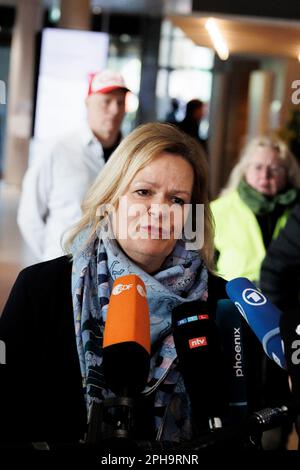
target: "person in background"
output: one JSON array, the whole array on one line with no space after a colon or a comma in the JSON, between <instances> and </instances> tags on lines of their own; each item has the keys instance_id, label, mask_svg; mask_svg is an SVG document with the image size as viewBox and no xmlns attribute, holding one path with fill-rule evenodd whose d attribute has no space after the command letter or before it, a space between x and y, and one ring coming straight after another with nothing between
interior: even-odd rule
<instances>
[{"instance_id":1,"label":"person in background","mask_svg":"<svg viewBox=\"0 0 300 470\"><path fill-rule=\"evenodd\" d=\"M211 203L212 210L215 222L215 248L218 254L217 271L227 280L242 276L246 277L252 281L258 283L261 263L265 256L268 247L272 239L276 237L281 229L285 225L291 210L299 198L300 176L300 169L294 157L282 141L268 137L259 137L251 140L242 151L239 161L232 170L227 185L219 197Z\"/></svg>"},{"instance_id":2,"label":"person in background","mask_svg":"<svg viewBox=\"0 0 300 470\"><path fill-rule=\"evenodd\" d=\"M269 247L261 267L261 272L260 285L263 291L268 297L272 301L283 311L291 309L300 309L300 285L299 281L300 271L300 203L298 202L291 213L286 225L280 233L277 239L272 242Z\"/></svg>"},{"instance_id":3,"label":"person in background","mask_svg":"<svg viewBox=\"0 0 300 470\"><path fill-rule=\"evenodd\" d=\"M199 128L204 111L204 104L201 100L193 99L188 102L186 106L186 112L185 117L182 121L177 124L179 128L194 138L200 143L205 151L207 151L207 140L200 138L199 133Z\"/></svg>"},{"instance_id":4,"label":"person in background","mask_svg":"<svg viewBox=\"0 0 300 470\"><path fill-rule=\"evenodd\" d=\"M298 203L291 213L287 223L280 233L277 239L272 242L269 247L261 268L261 273L260 284L263 291L267 296L282 312L281 323L280 327L281 335L285 345L285 351L287 363L287 367L290 377L292 394L297 416L295 420L298 436L300 436L300 425L299 402L300 398L299 377L299 355L297 351L299 344L300 302L300 203Z\"/></svg>"},{"instance_id":5,"label":"person in background","mask_svg":"<svg viewBox=\"0 0 300 470\"><path fill-rule=\"evenodd\" d=\"M5 342L7 351L7 365L0 372L6 374L5 387L1 387L0 413L1 417L0 435L15 441L78 442L86 432L89 410L94 400L101 401L112 395L105 384L102 359L105 322L113 281L121 276L131 273L138 274L145 284L150 313L151 343L151 363L149 379L144 398L152 410L154 439L182 442L193 437L190 403L178 365L172 330L171 312L175 306L200 298L215 312L217 299L226 297L223 280L213 274L213 225L208 200L208 180L206 159L199 145L176 127L161 123L150 123L141 126L124 138L92 185L83 203L83 215L69 236L66 246L68 255L29 267L22 271L16 281L0 319L0 340ZM204 245L196 249L187 249L184 232L187 213L183 209L188 203L192 218L196 216L196 204L204 204L204 215L200 229L204 234ZM216 390L217 398L223 402L225 392ZM207 403L203 399L202 409L206 413ZM127 207L119 202L126 200ZM138 203L139 211L133 209Z\"/></svg>"},{"instance_id":6,"label":"person in background","mask_svg":"<svg viewBox=\"0 0 300 470\"><path fill-rule=\"evenodd\" d=\"M176 98L172 98L171 101L171 108L170 112L167 113L166 118L166 122L171 124L175 124L178 122L176 116L179 107L179 103L177 99Z\"/></svg>"},{"instance_id":7,"label":"person in background","mask_svg":"<svg viewBox=\"0 0 300 470\"><path fill-rule=\"evenodd\" d=\"M28 169L24 178L17 219L20 230L26 242L39 260L48 260L62 255L61 239L65 231L81 217L81 203L87 191L121 140L121 133L120 129L125 112L125 98L128 90L122 76L116 71L106 70L91 75L86 99L87 121L77 129L61 138L53 147L46 157L33 163Z\"/></svg>"},{"instance_id":8,"label":"person in background","mask_svg":"<svg viewBox=\"0 0 300 470\"><path fill-rule=\"evenodd\" d=\"M239 161L231 172L228 183L218 199L212 202L211 206L215 222L215 247L217 254L217 270L219 274L228 280L238 277L245 277L259 285L260 268L268 247L273 239L277 237L280 231L285 225L292 209L299 198L300 176L300 170L294 157L283 142L275 138L263 136L252 139L243 150ZM253 351L253 368L257 370L256 383L258 394L258 406L280 406L289 394L287 376L279 367L264 355L260 346L256 347L254 340L251 347ZM284 447L286 435L278 437ZM281 445L267 442L266 446Z\"/></svg>"}]
</instances>

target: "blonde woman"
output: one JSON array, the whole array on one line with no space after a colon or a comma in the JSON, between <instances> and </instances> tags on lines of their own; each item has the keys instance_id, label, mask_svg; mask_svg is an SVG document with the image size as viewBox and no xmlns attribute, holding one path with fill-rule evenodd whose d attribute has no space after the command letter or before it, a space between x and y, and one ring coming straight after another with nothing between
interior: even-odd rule
<instances>
[{"instance_id":1,"label":"blonde woman","mask_svg":"<svg viewBox=\"0 0 300 470\"><path fill-rule=\"evenodd\" d=\"M276 237L281 229L285 224L292 208L298 200L300 183L300 170L294 157L283 142L277 139L264 136L253 139L243 150L239 161L232 171L227 185L218 199L210 203L215 222L215 247L218 253L217 269L220 275L228 280L240 276L244 276L255 282L258 282L261 263L265 256L266 250L272 239Z\"/></svg>"},{"instance_id":2,"label":"blonde woman","mask_svg":"<svg viewBox=\"0 0 300 470\"><path fill-rule=\"evenodd\" d=\"M101 401L111 394L103 382L102 363L102 339L112 283L119 276L131 273L139 275L146 285L150 314L152 349L152 365L147 390L147 406L151 407L150 415L153 419L153 439L177 441L192 438L190 403L178 367L171 327L171 315L173 307L195 299L201 299L210 306L225 295L223 281L211 273L213 253L213 239L211 215L208 202L206 161L197 143L175 127L165 124L153 123L139 127L126 138L114 152L91 188L83 204L83 217L71 233L67 247L69 255L27 268L21 272L13 288L0 321L0 339L5 342L7 350L8 390L5 399L1 399L1 428L11 439L60 442L78 441L86 433L89 408L94 400ZM197 204L204 205L204 222L198 229L204 232L204 245L198 249L186 249L186 238L174 236L182 232L190 215L195 219ZM149 437L145 422L139 436ZM172 214L169 226L164 224L164 217L168 218L168 209ZM183 211L187 205L191 212ZM208 403L203 403L205 413Z\"/></svg>"}]
</instances>

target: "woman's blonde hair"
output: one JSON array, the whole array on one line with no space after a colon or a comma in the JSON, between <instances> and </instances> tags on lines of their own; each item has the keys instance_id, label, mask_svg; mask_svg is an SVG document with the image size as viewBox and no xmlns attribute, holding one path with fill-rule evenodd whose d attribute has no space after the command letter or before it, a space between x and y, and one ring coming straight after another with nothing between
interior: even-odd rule
<instances>
[{"instance_id":1,"label":"woman's blonde hair","mask_svg":"<svg viewBox=\"0 0 300 470\"><path fill-rule=\"evenodd\" d=\"M257 148L270 148L277 152L278 156L282 161L287 171L287 175L288 183L293 187L300 188L300 168L294 156L283 141L275 137L263 136L262 136L251 139L245 146L242 151L238 162L231 171L227 184L221 193L223 195L237 188L240 182L245 175L247 169Z\"/></svg>"},{"instance_id":2,"label":"woman's blonde hair","mask_svg":"<svg viewBox=\"0 0 300 470\"><path fill-rule=\"evenodd\" d=\"M193 208L197 204L204 204L204 244L200 251L208 267L212 268L213 256L213 234L214 230L212 217L208 201L208 171L206 157L198 142L173 125L161 123L148 123L137 128L124 139L113 153L88 192L82 204L82 218L74 227L65 244L65 251L70 252L71 245L74 239L83 229L90 227L90 234L87 242L93 239L96 235L97 226L100 220L98 215L100 205L111 205L116 209L120 197L125 194L134 176L157 157L164 152L180 156L192 165L194 173L194 181L191 204Z\"/></svg>"}]
</instances>

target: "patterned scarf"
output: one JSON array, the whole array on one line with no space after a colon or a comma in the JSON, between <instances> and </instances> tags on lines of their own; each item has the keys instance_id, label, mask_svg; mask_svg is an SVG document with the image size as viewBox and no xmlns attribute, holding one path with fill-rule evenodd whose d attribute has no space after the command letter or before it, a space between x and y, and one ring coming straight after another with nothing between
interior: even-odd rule
<instances>
[{"instance_id":1,"label":"patterned scarf","mask_svg":"<svg viewBox=\"0 0 300 470\"><path fill-rule=\"evenodd\" d=\"M159 272L152 276L144 271L125 255L115 240L100 236L87 245L84 244L88 231L84 230L75 240L72 247L73 260L72 283L72 294L77 347L79 358L85 397L88 411L93 400L101 401L114 395L107 389L103 375L102 362L102 345L104 328L111 289L115 279L121 276L134 273L141 277L146 285L150 316L151 340L151 346L155 345L155 352L152 356L148 383L143 393L147 395L156 390L154 405L157 431L160 427L161 420L166 409L170 398L170 393L174 388L179 379L179 374L175 365L176 351L171 330L171 315L173 308L181 303L198 299L207 300L207 270L198 252L185 250L182 240L177 242L172 252L165 260Z\"/></svg>"}]
</instances>

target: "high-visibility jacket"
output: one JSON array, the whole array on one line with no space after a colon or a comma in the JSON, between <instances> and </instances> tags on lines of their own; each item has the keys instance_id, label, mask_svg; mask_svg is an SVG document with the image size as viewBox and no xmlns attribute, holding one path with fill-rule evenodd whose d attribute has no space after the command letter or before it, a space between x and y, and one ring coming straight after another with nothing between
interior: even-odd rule
<instances>
[{"instance_id":1,"label":"high-visibility jacket","mask_svg":"<svg viewBox=\"0 0 300 470\"><path fill-rule=\"evenodd\" d=\"M236 189L219 198L211 203L211 207L215 221L215 247L219 254L217 265L217 270L220 275L228 280L238 277L246 277L253 281L259 280L260 268L266 253L261 229L255 215L240 197ZM291 209L289 206L279 218L276 224L273 234L273 238L276 238L279 232L286 224Z\"/></svg>"}]
</instances>

